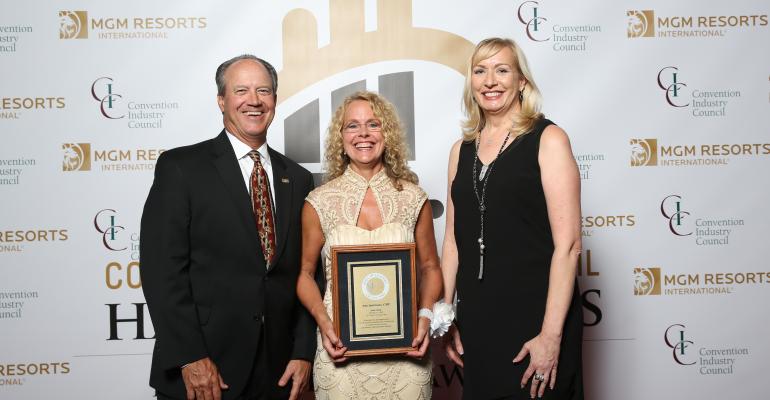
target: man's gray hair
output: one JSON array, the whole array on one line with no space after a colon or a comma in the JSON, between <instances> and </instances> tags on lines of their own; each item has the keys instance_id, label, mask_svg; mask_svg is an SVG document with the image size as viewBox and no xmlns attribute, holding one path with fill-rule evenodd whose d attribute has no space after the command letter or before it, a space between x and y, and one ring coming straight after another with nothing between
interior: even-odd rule
<instances>
[{"instance_id":1,"label":"man's gray hair","mask_svg":"<svg viewBox=\"0 0 770 400\"><path fill-rule=\"evenodd\" d=\"M244 54L232 58L222 63L216 70L215 80L217 87L217 92L218 96L224 96L225 90L225 81L224 76L227 69L236 62L242 60L253 60L258 62L264 66L271 78L273 95L275 98L277 95L277 90L278 80L276 70L269 62L250 54Z\"/></svg>"}]
</instances>

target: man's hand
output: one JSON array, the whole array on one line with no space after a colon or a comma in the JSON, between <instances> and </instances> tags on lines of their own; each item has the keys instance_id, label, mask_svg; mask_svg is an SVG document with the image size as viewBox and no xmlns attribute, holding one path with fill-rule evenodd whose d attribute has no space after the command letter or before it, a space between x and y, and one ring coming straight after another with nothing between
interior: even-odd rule
<instances>
[{"instance_id":1,"label":"man's hand","mask_svg":"<svg viewBox=\"0 0 770 400\"><path fill-rule=\"evenodd\" d=\"M283 374L278 383L279 386L283 387L287 385L290 378L292 381L292 387L289 400L296 400L305 389L307 385L310 372L310 362L304 360L297 359L293 360L290 360Z\"/></svg>"},{"instance_id":2,"label":"man's hand","mask_svg":"<svg viewBox=\"0 0 770 400\"><path fill-rule=\"evenodd\" d=\"M216 366L211 359L207 357L189 364L181 370L186 392L187 400L221 400L221 390L225 390L229 388L224 382Z\"/></svg>"}]
</instances>

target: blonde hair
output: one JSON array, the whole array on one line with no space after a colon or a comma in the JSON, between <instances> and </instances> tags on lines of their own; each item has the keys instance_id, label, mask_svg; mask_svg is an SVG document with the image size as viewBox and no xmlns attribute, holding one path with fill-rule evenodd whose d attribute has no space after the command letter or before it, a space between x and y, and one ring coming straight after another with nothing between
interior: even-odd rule
<instances>
[{"instance_id":1,"label":"blonde hair","mask_svg":"<svg viewBox=\"0 0 770 400\"><path fill-rule=\"evenodd\" d=\"M463 94L463 106L467 119L462 124L464 140L469 141L475 140L486 123L484 112L476 101L472 86L472 76L473 68L480 62L493 56L506 47L511 49L514 57L513 66L519 74L525 78L526 82L523 92L523 100L520 106L520 111L513 116L511 133L514 137L529 132L534 126L537 121L543 117L541 113L542 97L530 71L525 55L519 46L511 39L494 37L482 40L475 48L468 62L466 77ZM518 95L514 101L518 102Z\"/></svg>"},{"instance_id":2,"label":"blonde hair","mask_svg":"<svg viewBox=\"0 0 770 400\"><path fill-rule=\"evenodd\" d=\"M382 124L382 132L384 143L383 164L387 175L397 190L401 191L403 188L400 181L406 181L416 184L418 180L417 176L409 167L407 161L408 152L401 123L393 105L381 95L367 91L359 91L347 97L337 109L330 123L326 140L324 157L325 161L326 181L330 181L342 175L350 163L350 159L344 152L342 132L346 110L353 101L366 101L371 108L374 115Z\"/></svg>"}]
</instances>

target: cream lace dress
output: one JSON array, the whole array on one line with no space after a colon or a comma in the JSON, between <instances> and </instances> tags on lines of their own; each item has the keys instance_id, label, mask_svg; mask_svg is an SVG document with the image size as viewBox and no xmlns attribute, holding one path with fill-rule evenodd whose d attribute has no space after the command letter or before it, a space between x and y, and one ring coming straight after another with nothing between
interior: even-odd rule
<instances>
[{"instance_id":1,"label":"cream lace dress","mask_svg":"<svg viewBox=\"0 0 770 400\"><path fill-rule=\"evenodd\" d=\"M332 317L331 269L330 248L336 245L348 245L414 242L414 230L420 210L427 197L426 193L416 185L406 182L402 182L403 190L397 191L383 169L368 182L348 167L343 175L312 191L306 199L314 208L319 216L325 240L322 252L324 271L327 283L323 301L328 314ZM421 361L403 356L358 359L337 365L333 362L323 347L319 333L317 339L317 349L313 369L313 376L316 399L407 400L431 399L432 366L429 355ZM356 226L363 199L368 188L372 190L382 217L383 226L370 231Z\"/></svg>"}]
</instances>

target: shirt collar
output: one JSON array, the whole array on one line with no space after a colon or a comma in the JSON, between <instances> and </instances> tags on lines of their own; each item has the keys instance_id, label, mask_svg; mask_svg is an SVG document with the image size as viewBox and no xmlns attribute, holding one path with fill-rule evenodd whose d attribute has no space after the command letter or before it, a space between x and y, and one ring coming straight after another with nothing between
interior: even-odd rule
<instances>
[{"instance_id":1,"label":"shirt collar","mask_svg":"<svg viewBox=\"0 0 770 400\"><path fill-rule=\"evenodd\" d=\"M253 149L241 141L232 134L226 130L228 138L235 153L237 159L239 160L246 157L249 157L248 154ZM256 150L260 153L260 159L263 165L271 165L271 162L268 150L268 146L266 142Z\"/></svg>"}]
</instances>

